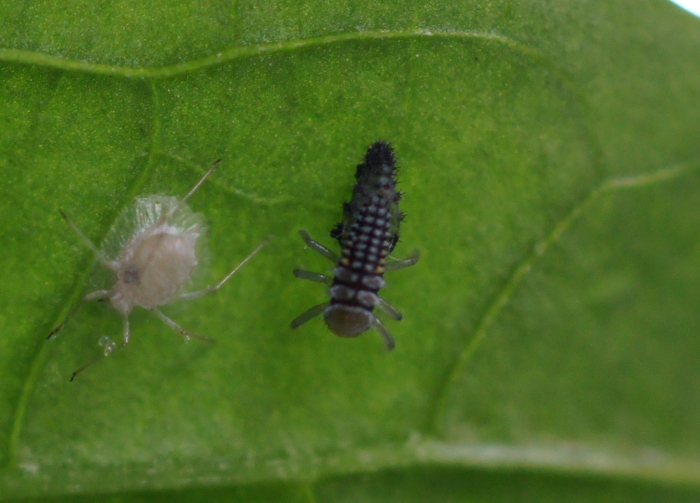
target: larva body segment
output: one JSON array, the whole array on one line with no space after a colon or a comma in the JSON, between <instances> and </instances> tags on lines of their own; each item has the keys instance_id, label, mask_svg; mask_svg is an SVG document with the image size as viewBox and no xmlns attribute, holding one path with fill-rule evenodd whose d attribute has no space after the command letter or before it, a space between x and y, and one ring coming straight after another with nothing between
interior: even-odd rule
<instances>
[{"instance_id":1,"label":"larva body segment","mask_svg":"<svg viewBox=\"0 0 700 503\"><path fill-rule=\"evenodd\" d=\"M383 276L388 269L395 270L415 264L419 258L417 254L408 259L387 264L387 258L398 242L400 222L404 218L398 206L402 194L396 190L396 167L392 148L386 142L378 141L369 147L363 163L357 166L356 180L351 201L344 204L343 220L329 233L338 241L341 248L340 257L336 258L332 252L313 240L304 232L302 236L309 246L336 262L333 278L296 269L295 275L304 279L329 283L330 303L315 306L294 321L292 325L294 329L323 311L325 323L333 333L342 337L355 337L374 326L384 338L388 349L394 348L394 340L374 312L376 306L394 319L401 319L401 313L377 295L385 283Z\"/></svg>"},{"instance_id":2,"label":"larva body segment","mask_svg":"<svg viewBox=\"0 0 700 503\"><path fill-rule=\"evenodd\" d=\"M386 259L398 240L400 216L398 205L401 195L396 189L396 167L391 147L383 142L377 142L368 149L364 162L358 166L352 200L344 205L343 219L330 234L341 246L341 256L335 269L333 283L329 291L332 305L324 312L324 318L330 330L337 335L345 337L354 337L371 328L374 308L379 304L378 292L385 284L383 277L385 271Z\"/></svg>"}]
</instances>

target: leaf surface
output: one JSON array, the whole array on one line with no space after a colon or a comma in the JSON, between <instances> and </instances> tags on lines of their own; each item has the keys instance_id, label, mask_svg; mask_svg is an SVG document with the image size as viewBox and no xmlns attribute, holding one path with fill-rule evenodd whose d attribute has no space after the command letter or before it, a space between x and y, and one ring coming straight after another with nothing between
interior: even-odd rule
<instances>
[{"instance_id":1,"label":"leaf surface","mask_svg":"<svg viewBox=\"0 0 700 503\"><path fill-rule=\"evenodd\" d=\"M697 313L700 307L699 174L700 21L667 2L364 2L161 2L156 6L126 1L0 3L0 210L5 214L0 250L0 464L0 498L64 496L70 502L96 493L135 500L310 501L511 501L516 494L553 502L577 493L583 501L692 501L700 489L700 376ZM59 217L61 207L94 243L100 243L123 208L149 193L182 196L218 157L224 161L188 203L210 223L210 258L200 281L212 284L234 267L269 233L275 239L214 296L166 306L164 312L195 333L215 337L216 344L187 343L146 311L133 311L131 344L68 383L72 371L99 355L99 336L121 337L121 320L106 303L87 304L53 341L44 338L95 284L94 258ZM296 231L302 229L332 248L328 232L339 218L366 147L380 137L391 142L398 153L405 220L396 256L422 252L416 267L389 275L382 295L405 314L401 323L387 321L398 348L387 354L375 332L350 341L332 336L318 319L292 332L289 321L326 297L322 286L293 279L294 266L327 273L333 265L306 249Z\"/></svg>"}]
</instances>

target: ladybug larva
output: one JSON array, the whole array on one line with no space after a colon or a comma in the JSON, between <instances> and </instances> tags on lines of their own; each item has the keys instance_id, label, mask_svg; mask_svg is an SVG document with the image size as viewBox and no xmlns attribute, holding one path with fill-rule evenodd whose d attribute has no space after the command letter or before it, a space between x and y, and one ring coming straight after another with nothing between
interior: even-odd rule
<instances>
[{"instance_id":1,"label":"ladybug larva","mask_svg":"<svg viewBox=\"0 0 700 503\"><path fill-rule=\"evenodd\" d=\"M310 248L336 264L333 277L301 269L293 270L296 277L329 285L330 301L312 307L292 322L292 328L296 328L313 318L323 313L326 325L335 334L342 337L356 337L373 327L381 334L389 351L395 347L395 341L386 327L374 312L375 307L391 318L397 320L402 319L402 313L376 294L385 284L383 273L413 266L418 260L418 253L414 252L412 256L404 260L386 261L399 240L399 229L403 216L398 207L402 194L396 188L396 167L392 147L384 141L378 141L369 147L363 163L357 166L356 181L350 203L343 204L343 219L329 234L338 241L341 251L339 256L313 239L306 231L299 232L302 238Z\"/></svg>"},{"instance_id":2,"label":"ladybug larva","mask_svg":"<svg viewBox=\"0 0 700 503\"><path fill-rule=\"evenodd\" d=\"M122 345L118 345L107 336L102 336L98 343L104 348L103 355L89 362L73 372L70 380L93 364L130 343L130 333L129 316L134 307L139 306L152 312L163 322L188 340L192 338L212 342L210 338L191 333L157 309L176 300L191 300L216 292L267 243L269 236L239 264L217 284L198 291L182 293L199 264L198 254L202 248L207 228L202 216L191 211L186 202L199 188L218 164L218 159L194 186L180 201L175 197L152 195L137 199L134 205L125 209L105 238L103 250L98 249L68 217L63 211L59 210L62 216L70 227L93 253L100 264L114 273L115 283L110 289L88 293L59 326L52 331L47 338L52 338L63 328L70 317L83 302L95 300L107 301L121 314L123 321Z\"/></svg>"}]
</instances>

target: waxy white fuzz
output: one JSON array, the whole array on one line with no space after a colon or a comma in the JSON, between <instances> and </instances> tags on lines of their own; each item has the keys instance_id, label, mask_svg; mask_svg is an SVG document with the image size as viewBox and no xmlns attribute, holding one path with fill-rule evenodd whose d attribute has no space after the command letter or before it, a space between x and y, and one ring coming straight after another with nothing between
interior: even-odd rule
<instances>
[{"instance_id":1,"label":"waxy white fuzz","mask_svg":"<svg viewBox=\"0 0 700 503\"><path fill-rule=\"evenodd\" d=\"M137 199L134 205L126 209L114 224L104 241L102 250L98 249L61 210L62 215L68 224L91 250L102 265L114 272L116 281L110 290L97 290L86 295L81 301L106 300L122 315L124 327L121 347L106 336L101 337L99 343L104 348L104 355L75 370L71 379L97 361L110 355L114 350L122 348L130 342L130 330L128 317L133 308L138 306L151 311L165 323L187 339L192 338L212 342L212 339L188 332L161 312L158 307L179 299L191 300L217 291L241 267L246 263L265 245L269 238L265 239L257 248L216 285L203 290L187 293L181 293L198 266L204 243L206 226L201 215L193 212L185 202L202 184L220 161L216 161L198 183L180 200L174 197L155 195ZM75 308L63 322L48 335L49 339L60 331L73 313Z\"/></svg>"}]
</instances>

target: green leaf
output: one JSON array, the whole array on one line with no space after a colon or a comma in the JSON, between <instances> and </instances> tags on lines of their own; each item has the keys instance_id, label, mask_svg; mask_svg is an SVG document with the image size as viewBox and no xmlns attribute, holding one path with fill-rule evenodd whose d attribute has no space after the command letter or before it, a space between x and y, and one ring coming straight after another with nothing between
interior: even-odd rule
<instances>
[{"instance_id":1,"label":"green leaf","mask_svg":"<svg viewBox=\"0 0 700 503\"><path fill-rule=\"evenodd\" d=\"M581 2L195 2L16 2L0 1L0 210L4 216L0 247L0 497L87 501L97 492L115 501L514 501L695 501L700 493L700 339L697 332L700 303L700 144L696 138L700 115L700 20L661 0ZM202 272L204 283L222 278L270 233L274 240L215 295L163 309L188 330L216 338L216 345L184 341L145 310L131 315L132 344L68 382L73 371L100 354L99 336L121 337L121 320L105 302L82 307L54 341L44 340L95 283L94 259L59 216L61 207L94 243L100 243L121 211L143 194L183 195L218 157L224 161L188 203L210 222L211 266ZM376 332L349 341L333 336L318 319L292 332L289 321L326 297L322 286L293 279L294 266L326 272L333 266L306 248L296 232L302 228L327 246L366 147L380 137L393 143L400 161L405 220L397 257L421 250L417 266L391 275L382 295L405 314L401 323L387 321L398 348L387 354Z\"/></svg>"}]
</instances>

